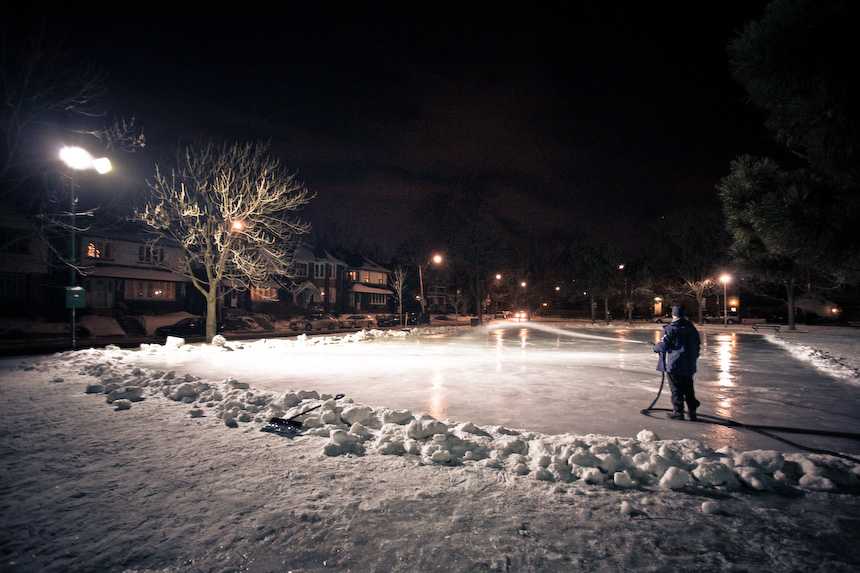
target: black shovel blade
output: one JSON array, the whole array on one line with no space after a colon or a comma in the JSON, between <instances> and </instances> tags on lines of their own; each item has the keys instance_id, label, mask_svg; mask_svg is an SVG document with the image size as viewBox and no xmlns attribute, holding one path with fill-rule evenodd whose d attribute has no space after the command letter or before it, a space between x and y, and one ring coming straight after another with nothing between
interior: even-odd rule
<instances>
[{"instance_id":1,"label":"black shovel blade","mask_svg":"<svg viewBox=\"0 0 860 573\"><path fill-rule=\"evenodd\" d=\"M278 417L272 417L269 421L268 425L275 425L281 427L294 427L302 430L302 422L291 419L286 419Z\"/></svg>"},{"instance_id":2,"label":"black shovel blade","mask_svg":"<svg viewBox=\"0 0 860 573\"><path fill-rule=\"evenodd\" d=\"M288 423L282 424L274 423L270 422L262 427L260 431L263 432L270 433L284 437L291 438L302 435L304 430L300 423Z\"/></svg>"}]
</instances>

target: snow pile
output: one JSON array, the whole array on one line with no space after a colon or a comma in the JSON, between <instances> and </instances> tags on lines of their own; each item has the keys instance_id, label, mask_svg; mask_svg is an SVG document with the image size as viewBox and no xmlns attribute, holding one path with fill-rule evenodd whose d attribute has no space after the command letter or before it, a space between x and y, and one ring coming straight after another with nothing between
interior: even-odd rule
<instances>
[{"instance_id":1,"label":"snow pile","mask_svg":"<svg viewBox=\"0 0 860 573\"><path fill-rule=\"evenodd\" d=\"M860 369L849 358L842 356L823 348L819 348L787 340L781 336L768 334L765 338L769 341L786 349L791 355L800 360L811 363L816 369L835 378L860 383Z\"/></svg>"},{"instance_id":2,"label":"snow pile","mask_svg":"<svg viewBox=\"0 0 860 573\"><path fill-rule=\"evenodd\" d=\"M326 456L365 455L409 456L423 464L454 466L469 464L539 481L567 483L576 482L613 488L655 487L664 490L698 488L725 490L783 491L790 490L840 491L860 488L860 465L839 458L815 454L784 454L771 450L734 451L726 447L715 451L696 440L661 440L652 431L642 430L635 438L568 434L553 435L437 419L428 415L365 405L308 390L282 392L259 392L247 383L231 378L219 382L137 367L131 362L137 352L111 347L59 354L51 365L20 365L21 369L62 369L96 378L81 391L105 396L105 401L117 410L131 408L135 402L155 397L187 405L190 418L213 419L228 427L257 429L273 417L292 417L314 406L320 407L300 418L308 435L326 439L320 451ZM364 336L380 336L368 330Z\"/></svg>"}]
</instances>

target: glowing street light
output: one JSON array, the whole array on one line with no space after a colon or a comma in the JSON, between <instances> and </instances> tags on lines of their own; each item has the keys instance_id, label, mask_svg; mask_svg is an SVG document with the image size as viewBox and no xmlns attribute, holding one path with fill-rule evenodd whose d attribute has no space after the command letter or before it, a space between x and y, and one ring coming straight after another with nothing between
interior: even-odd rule
<instances>
[{"instance_id":1,"label":"glowing street light","mask_svg":"<svg viewBox=\"0 0 860 573\"><path fill-rule=\"evenodd\" d=\"M111 162L107 157L95 158L86 150L77 146L63 146L59 152L59 158L70 170L77 171L93 170L102 175L108 173L112 170ZM69 212L70 222L70 263L69 267L70 279L70 286L68 287L71 291L80 290L76 285L77 281L76 258L76 239L75 235L76 223L76 211L77 199L75 191L75 185L72 175L68 175L70 191L70 208ZM73 303L70 307L71 337L72 349L76 349L76 308Z\"/></svg>"},{"instance_id":2,"label":"glowing street light","mask_svg":"<svg viewBox=\"0 0 860 573\"><path fill-rule=\"evenodd\" d=\"M82 171L91 169L96 171L100 174L106 174L112 170L112 166L110 161L107 157L95 158L86 150L80 147L74 146L65 146L60 149L59 156L60 160L68 167L74 170Z\"/></svg>"},{"instance_id":3,"label":"glowing street light","mask_svg":"<svg viewBox=\"0 0 860 573\"><path fill-rule=\"evenodd\" d=\"M732 276L727 273L722 273L719 278L719 282L723 284L724 288L724 326L728 326L728 319L727 312L728 308L727 289L727 285L732 281Z\"/></svg>"},{"instance_id":4,"label":"glowing street light","mask_svg":"<svg viewBox=\"0 0 860 573\"><path fill-rule=\"evenodd\" d=\"M423 316L426 310L425 305L425 298L423 276L423 266L430 263L437 265L441 265L444 259L442 255L438 253L433 253L430 258L429 263L421 263L417 265L419 277L420 297L415 297L420 301Z\"/></svg>"},{"instance_id":5,"label":"glowing street light","mask_svg":"<svg viewBox=\"0 0 860 573\"><path fill-rule=\"evenodd\" d=\"M496 281L497 280L501 280L502 279L502 275L499 273L498 272L495 276Z\"/></svg>"},{"instance_id":6,"label":"glowing street light","mask_svg":"<svg viewBox=\"0 0 860 573\"><path fill-rule=\"evenodd\" d=\"M231 222L231 230L234 232L240 232L244 230L245 228L245 224L243 220L238 219Z\"/></svg>"},{"instance_id":7,"label":"glowing street light","mask_svg":"<svg viewBox=\"0 0 860 573\"><path fill-rule=\"evenodd\" d=\"M617 269L620 270L624 270L625 266L625 264L621 263L622 264L618 264Z\"/></svg>"},{"instance_id":8,"label":"glowing street light","mask_svg":"<svg viewBox=\"0 0 860 573\"><path fill-rule=\"evenodd\" d=\"M527 287L527 283L524 281L523 280L520 284L521 287L523 288Z\"/></svg>"},{"instance_id":9,"label":"glowing street light","mask_svg":"<svg viewBox=\"0 0 860 573\"><path fill-rule=\"evenodd\" d=\"M561 288L560 286L556 286L555 289L556 292L558 292L562 289Z\"/></svg>"}]
</instances>

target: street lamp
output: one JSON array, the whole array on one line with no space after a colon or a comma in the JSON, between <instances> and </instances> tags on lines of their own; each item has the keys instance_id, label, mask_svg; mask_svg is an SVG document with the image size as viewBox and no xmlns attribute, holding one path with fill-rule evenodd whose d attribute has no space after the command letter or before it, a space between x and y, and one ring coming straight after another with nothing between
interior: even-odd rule
<instances>
[{"instance_id":1,"label":"street lamp","mask_svg":"<svg viewBox=\"0 0 860 573\"><path fill-rule=\"evenodd\" d=\"M423 274L423 266L430 263L418 263L418 268L420 291L420 302L422 311L422 315L424 315L426 311L426 300L424 291ZM438 253L434 253L430 258L430 262L436 265L440 265L443 261L442 255Z\"/></svg>"},{"instance_id":2,"label":"street lamp","mask_svg":"<svg viewBox=\"0 0 860 573\"><path fill-rule=\"evenodd\" d=\"M67 290L70 294L66 304L70 307L71 336L72 350L76 349L76 307L81 304L76 297L80 296L76 283L77 282L75 233L76 227L76 208L77 200L73 176L71 172L67 175L70 189L70 266L70 284ZM75 146L63 146L59 152L59 158L72 172L77 171L93 170L101 175L109 173L112 169L111 161L106 157L95 158L85 149Z\"/></svg>"},{"instance_id":3,"label":"street lamp","mask_svg":"<svg viewBox=\"0 0 860 573\"><path fill-rule=\"evenodd\" d=\"M236 232L240 232L244 230L245 226L245 224L243 220L238 219L231 222L231 231Z\"/></svg>"},{"instance_id":4,"label":"street lamp","mask_svg":"<svg viewBox=\"0 0 860 573\"><path fill-rule=\"evenodd\" d=\"M562 289L561 288L560 286L556 286L555 289L556 292L558 292Z\"/></svg>"},{"instance_id":5,"label":"street lamp","mask_svg":"<svg viewBox=\"0 0 860 573\"><path fill-rule=\"evenodd\" d=\"M728 326L727 305L727 285L732 281L732 276L724 272L719 278L719 282L723 284L724 288L724 326Z\"/></svg>"},{"instance_id":6,"label":"street lamp","mask_svg":"<svg viewBox=\"0 0 860 573\"><path fill-rule=\"evenodd\" d=\"M498 272L495 276L495 278L497 281L502 279L502 275L499 273Z\"/></svg>"}]
</instances>

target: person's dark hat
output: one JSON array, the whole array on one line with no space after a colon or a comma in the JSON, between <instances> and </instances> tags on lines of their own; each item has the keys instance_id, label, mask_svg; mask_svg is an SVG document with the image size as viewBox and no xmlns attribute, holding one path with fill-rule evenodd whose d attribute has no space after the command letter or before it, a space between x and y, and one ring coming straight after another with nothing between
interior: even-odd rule
<instances>
[{"instance_id":1,"label":"person's dark hat","mask_svg":"<svg viewBox=\"0 0 860 573\"><path fill-rule=\"evenodd\" d=\"M673 305L671 308L671 312L673 317L682 318L686 316L684 308L682 305Z\"/></svg>"}]
</instances>

